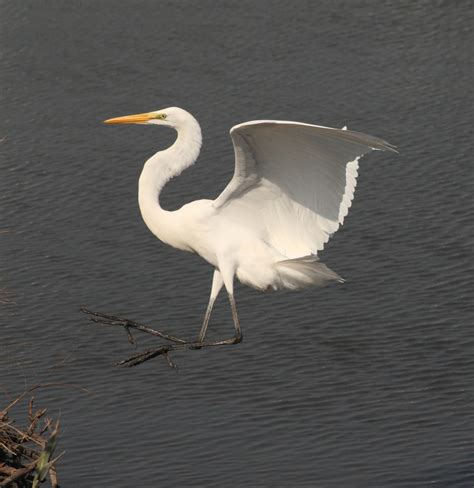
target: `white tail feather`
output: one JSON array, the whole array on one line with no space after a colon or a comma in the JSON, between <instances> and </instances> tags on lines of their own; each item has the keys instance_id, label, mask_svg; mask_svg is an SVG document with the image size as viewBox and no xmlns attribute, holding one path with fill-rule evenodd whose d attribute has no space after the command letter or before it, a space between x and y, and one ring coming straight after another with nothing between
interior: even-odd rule
<instances>
[{"instance_id":1,"label":"white tail feather","mask_svg":"<svg viewBox=\"0 0 474 488\"><path fill-rule=\"evenodd\" d=\"M317 257L312 255L302 257L288 260L279 261L275 264L285 288L292 289L296 289L314 286L322 286L332 281L345 282L342 278L324 264L319 261Z\"/></svg>"}]
</instances>

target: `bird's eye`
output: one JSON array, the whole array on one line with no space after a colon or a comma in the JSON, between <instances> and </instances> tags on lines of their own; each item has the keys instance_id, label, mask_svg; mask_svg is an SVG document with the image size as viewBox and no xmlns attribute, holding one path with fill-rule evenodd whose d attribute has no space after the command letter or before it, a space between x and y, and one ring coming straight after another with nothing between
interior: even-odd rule
<instances>
[{"instance_id":1,"label":"bird's eye","mask_svg":"<svg viewBox=\"0 0 474 488\"><path fill-rule=\"evenodd\" d=\"M155 117L156 119L160 119L163 120L167 118L165 117L167 117L165 113L158 113L160 114L156 114Z\"/></svg>"}]
</instances>

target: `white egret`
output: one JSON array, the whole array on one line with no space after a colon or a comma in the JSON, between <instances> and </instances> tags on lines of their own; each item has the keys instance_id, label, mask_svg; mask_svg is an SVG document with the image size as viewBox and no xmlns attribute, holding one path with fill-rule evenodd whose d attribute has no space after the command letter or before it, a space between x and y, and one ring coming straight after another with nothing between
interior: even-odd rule
<instances>
[{"instance_id":1,"label":"white egret","mask_svg":"<svg viewBox=\"0 0 474 488\"><path fill-rule=\"evenodd\" d=\"M378 138L352 131L288 121L271 120L251 121L234 126L230 131L234 147L235 161L235 175L216 200L199 200L186 204L176 211L167 211L160 206L159 195L165 184L195 162L199 155L202 139L200 126L194 117L183 109L173 107L151 112L109 119L106 124L145 124L169 127L176 130L177 137L173 145L147 159L139 179L139 204L142 216L150 231L162 241L181 250L197 253L214 268L210 297L197 343L203 342L215 300L224 285L228 294L235 330L234 337L220 343L236 343L241 341L242 335L234 297L234 279L260 291L288 289L292 290L344 280L318 260L317 254L343 222L351 205L357 180L359 158L371 150L394 150L394 146Z\"/></svg>"}]
</instances>

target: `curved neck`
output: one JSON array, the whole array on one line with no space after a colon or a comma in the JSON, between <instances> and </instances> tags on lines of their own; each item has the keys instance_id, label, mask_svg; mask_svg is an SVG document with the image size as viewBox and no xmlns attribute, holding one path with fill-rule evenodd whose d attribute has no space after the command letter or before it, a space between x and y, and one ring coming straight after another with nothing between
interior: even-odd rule
<instances>
[{"instance_id":1,"label":"curved neck","mask_svg":"<svg viewBox=\"0 0 474 488\"><path fill-rule=\"evenodd\" d=\"M189 113L186 121L177 128L177 137L173 145L167 149L159 152L146 161L139 179L139 204L143 219L150 230L162 240L168 242L166 235L171 224L169 217L175 212L169 212L161 208L159 201L159 196L166 183L172 178L178 175L185 169L193 164L198 157L202 141L202 137L199 124Z\"/></svg>"}]
</instances>

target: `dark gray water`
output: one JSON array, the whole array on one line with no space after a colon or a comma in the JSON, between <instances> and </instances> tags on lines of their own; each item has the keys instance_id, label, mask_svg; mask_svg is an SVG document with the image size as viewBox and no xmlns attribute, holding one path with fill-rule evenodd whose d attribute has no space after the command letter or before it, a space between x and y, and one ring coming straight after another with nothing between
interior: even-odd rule
<instances>
[{"instance_id":1,"label":"dark gray water","mask_svg":"<svg viewBox=\"0 0 474 488\"><path fill-rule=\"evenodd\" d=\"M474 366L472 264L473 231L472 104L473 2L304 1L21 1L0 1L0 78L1 228L15 232L0 235L1 256L0 287L6 287L15 303L1 306L0 345L1 389L13 395L38 382L66 382L88 388L89 395L65 386L42 391L39 402L61 416L62 425L60 477L64 487L255 487L472 487L474 482ZM233 173L233 158L228 129L236 123L257 118L282 118L353 129L379 136L399 146L400 155L374 153L362 161L357 195L346 224L322 253L322 259L348 281L344 285L294 294L262 295L239 286L236 293L246 341L237 347L174 354L180 371L168 370L163 361L152 361L136 369L118 369L112 364L134 352L121 331L89 325L77 310L80 304L152 323L183 337L195 336L208 298L212 270L198 258L166 247L152 236L141 221L136 200L138 175L147 156L171 143L173 134L143 126L109 127L100 124L107 117L152 110L172 105L178 105L193 113L203 126L204 144L199 163L165 188L165 203L170 209L197 198L215 198ZM214 337L228 337L233 327L225 299L219 301L210 330Z\"/></svg>"}]
</instances>

